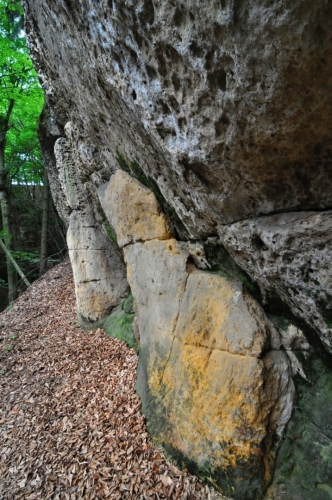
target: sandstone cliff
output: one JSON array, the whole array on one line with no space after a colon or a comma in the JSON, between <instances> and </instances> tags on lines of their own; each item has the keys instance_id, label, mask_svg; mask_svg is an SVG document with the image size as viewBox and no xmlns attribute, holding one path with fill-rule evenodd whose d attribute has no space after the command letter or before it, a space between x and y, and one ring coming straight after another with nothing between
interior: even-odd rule
<instances>
[{"instance_id":1,"label":"sandstone cliff","mask_svg":"<svg viewBox=\"0 0 332 500\"><path fill-rule=\"evenodd\" d=\"M332 373L330 369L332 349L331 276L332 174L331 94L332 78L332 6L326 0L270 2L263 0L212 0L208 2L159 0L119 1L23 0L31 53L45 91L48 107L41 121L41 133L55 201L68 229L68 245L74 272L79 320L86 327L101 324L140 347L137 387L151 434L173 457L206 478L234 499L332 499L331 450Z\"/></svg>"}]
</instances>

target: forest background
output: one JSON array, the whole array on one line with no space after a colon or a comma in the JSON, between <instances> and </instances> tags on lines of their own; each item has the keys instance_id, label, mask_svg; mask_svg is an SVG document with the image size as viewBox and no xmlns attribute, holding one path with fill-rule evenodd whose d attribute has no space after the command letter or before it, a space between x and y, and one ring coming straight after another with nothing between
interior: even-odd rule
<instances>
[{"instance_id":1,"label":"forest background","mask_svg":"<svg viewBox=\"0 0 332 500\"><path fill-rule=\"evenodd\" d=\"M56 212L49 194L47 171L43 161L38 135L38 122L44 103L44 93L29 55L24 28L23 10L19 0L0 0L0 209L1 213L0 234L0 310L11 304L21 291L32 281L42 274L52 263L60 261L66 251L66 245L63 225Z\"/></svg>"}]
</instances>

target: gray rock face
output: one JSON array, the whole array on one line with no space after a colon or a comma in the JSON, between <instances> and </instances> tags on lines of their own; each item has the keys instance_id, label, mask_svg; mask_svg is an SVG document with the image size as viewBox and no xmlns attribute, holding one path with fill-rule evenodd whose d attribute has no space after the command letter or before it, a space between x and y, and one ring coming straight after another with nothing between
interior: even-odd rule
<instances>
[{"instance_id":1,"label":"gray rock face","mask_svg":"<svg viewBox=\"0 0 332 500\"><path fill-rule=\"evenodd\" d=\"M121 252L115 243L109 238L98 214L98 206L89 198L87 190L80 179L80 164L75 145L71 144L72 125L68 123L65 128L68 136L57 139L54 146L54 153L57 175L58 198L62 199L59 205L65 214L70 214L67 235L67 243L74 276L78 318L81 325L85 328L90 328L101 322L112 310L120 304L129 292L125 266Z\"/></svg>"},{"instance_id":2,"label":"gray rock face","mask_svg":"<svg viewBox=\"0 0 332 500\"><path fill-rule=\"evenodd\" d=\"M171 2L149 0L100 3L84 0L78 5L69 1L34 0L24 3L31 51L41 78L52 113L61 129L70 120L70 142L78 178L90 198L97 222L97 189L118 168L117 157L135 162L155 184L187 229L187 236L195 238L216 234L216 227L253 216L287 211L331 208L332 202L331 133L331 45L329 37L332 20L332 4L323 0L304 5L300 0L288 0L281 5L263 0L244 2L225 1L204 3L192 0L176 5ZM320 330L327 346L329 306L321 305L327 296L326 287L314 300L320 310L317 314L302 294L304 307L292 304L292 309L306 319L313 314L309 324ZM302 246L293 263L301 262ZM63 217L68 221L68 213L62 210ZM53 186L59 181L50 179Z\"/></svg>"},{"instance_id":3,"label":"gray rock face","mask_svg":"<svg viewBox=\"0 0 332 500\"><path fill-rule=\"evenodd\" d=\"M331 268L332 250L332 211L319 213L307 212L283 214L253 219L227 226L219 226L219 232L222 242L237 262L261 287L263 291L273 293L287 303L295 315L303 319L316 330L327 350L332 353L332 272Z\"/></svg>"},{"instance_id":4,"label":"gray rock face","mask_svg":"<svg viewBox=\"0 0 332 500\"><path fill-rule=\"evenodd\" d=\"M74 210L71 214L67 237L68 248L74 276L78 318L83 327L90 328L97 322L109 314L113 308L119 305L129 292L128 284L125 275L125 270L123 260L118 248L110 243L109 239L96 222L91 211L82 212Z\"/></svg>"},{"instance_id":5,"label":"gray rock face","mask_svg":"<svg viewBox=\"0 0 332 500\"><path fill-rule=\"evenodd\" d=\"M254 0L248 2L187 0L180 3L157 0L94 2L90 0L80 1L25 0L26 24L32 53L51 107L57 120L63 125L70 120L75 124L75 136L86 182L94 175L106 181L117 166L116 152L138 163L148 176L155 180L164 196L186 226L191 236L215 234L216 224L229 223L252 216L275 212L329 208L332 204L331 103L332 64L330 35L332 24L332 5L324 0L306 3L301 0L287 0L283 3Z\"/></svg>"}]
</instances>

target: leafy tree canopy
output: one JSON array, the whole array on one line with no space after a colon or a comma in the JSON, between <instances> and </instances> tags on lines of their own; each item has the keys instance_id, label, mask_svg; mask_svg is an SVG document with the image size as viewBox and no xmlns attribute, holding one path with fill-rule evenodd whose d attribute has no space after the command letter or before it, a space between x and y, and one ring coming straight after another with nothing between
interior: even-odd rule
<instances>
[{"instance_id":1,"label":"leafy tree canopy","mask_svg":"<svg viewBox=\"0 0 332 500\"><path fill-rule=\"evenodd\" d=\"M23 19L23 11L19 0L0 0L0 140L5 139L4 161L7 187L13 183L40 183L43 176L42 169L41 153L36 131L38 118L41 112L44 100L44 96L28 52L24 30Z\"/></svg>"}]
</instances>

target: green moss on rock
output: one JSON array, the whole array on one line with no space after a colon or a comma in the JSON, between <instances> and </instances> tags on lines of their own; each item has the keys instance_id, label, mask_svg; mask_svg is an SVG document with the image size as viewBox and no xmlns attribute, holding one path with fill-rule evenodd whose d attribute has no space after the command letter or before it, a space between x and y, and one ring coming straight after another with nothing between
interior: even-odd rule
<instances>
[{"instance_id":1,"label":"green moss on rock","mask_svg":"<svg viewBox=\"0 0 332 500\"><path fill-rule=\"evenodd\" d=\"M261 296L259 288L252 280L247 273L240 268L225 248L220 243L206 241L204 244L204 249L207 261L209 262L210 266L209 272L214 272L222 276L231 280L240 280L248 291L259 301L261 301Z\"/></svg>"},{"instance_id":2,"label":"green moss on rock","mask_svg":"<svg viewBox=\"0 0 332 500\"><path fill-rule=\"evenodd\" d=\"M137 349L137 343L133 331L132 324L135 316L132 309L133 303L133 298L131 294L130 294L121 305L114 309L110 315L103 321L102 326L108 336L117 338L125 341L129 346Z\"/></svg>"},{"instance_id":3,"label":"green moss on rock","mask_svg":"<svg viewBox=\"0 0 332 500\"><path fill-rule=\"evenodd\" d=\"M116 244L117 244L117 238L116 233L110 224L102 207L100 203L96 202L96 206L98 213L101 218L102 224L109 238Z\"/></svg>"},{"instance_id":4,"label":"green moss on rock","mask_svg":"<svg viewBox=\"0 0 332 500\"><path fill-rule=\"evenodd\" d=\"M301 361L309 381L307 382L299 377L295 378L297 397L292 418L288 426L286 436L277 457L274 480L265 499L272 500L332 500L332 373L317 356L299 350L296 354Z\"/></svg>"}]
</instances>

